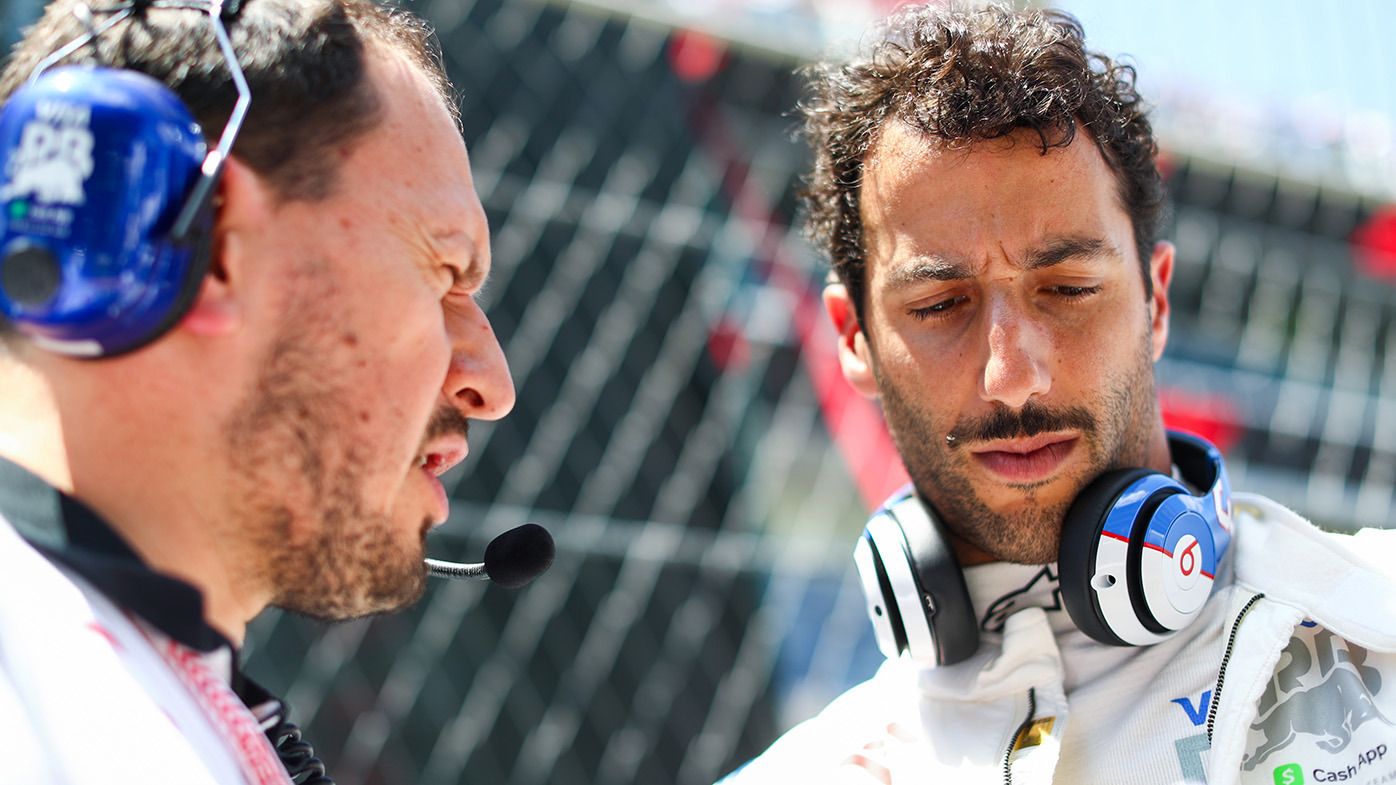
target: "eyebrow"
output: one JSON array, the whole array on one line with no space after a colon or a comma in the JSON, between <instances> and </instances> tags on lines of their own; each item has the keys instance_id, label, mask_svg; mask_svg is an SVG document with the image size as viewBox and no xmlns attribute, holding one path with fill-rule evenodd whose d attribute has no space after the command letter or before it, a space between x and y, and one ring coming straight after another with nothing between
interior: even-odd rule
<instances>
[{"instance_id":1,"label":"eyebrow","mask_svg":"<svg viewBox=\"0 0 1396 785\"><path fill-rule=\"evenodd\" d=\"M1083 235L1071 235L1052 238L1042 246L1029 251L1024 268L1034 270L1050 267L1073 259L1092 259L1104 257L1118 257L1120 254L1113 244L1101 238Z\"/></svg>"},{"instance_id":2,"label":"eyebrow","mask_svg":"<svg viewBox=\"0 0 1396 785\"><path fill-rule=\"evenodd\" d=\"M966 264L937 256L919 258L910 264L896 266L887 273L887 288L896 289L927 281L946 281L959 280L970 277L970 272Z\"/></svg>"},{"instance_id":3,"label":"eyebrow","mask_svg":"<svg viewBox=\"0 0 1396 785\"><path fill-rule=\"evenodd\" d=\"M1083 235L1054 236L1040 246L1029 250L1021 267L1028 270L1045 269L1071 260L1119 257L1119 252L1113 244L1102 238ZM961 261L946 257L933 255L919 258L907 264L896 266L887 273L887 288L895 289L929 281L951 281L967 279L973 275L969 265Z\"/></svg>"}]
</instances>

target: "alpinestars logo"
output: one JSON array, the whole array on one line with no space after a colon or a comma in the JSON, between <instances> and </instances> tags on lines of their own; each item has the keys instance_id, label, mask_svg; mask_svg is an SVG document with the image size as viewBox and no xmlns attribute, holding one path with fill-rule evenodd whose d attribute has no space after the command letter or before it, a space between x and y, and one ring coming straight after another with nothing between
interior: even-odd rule
<instances>
[{"instance_id":1,"label":"alpinestars logo","mask_svg":"<svg viewBox=\"0 0 1396 785\"><path fill-rule=\"evenodd\" d=\"M1020 589L1010 592L1000 597L990 605L980 624L982 630L990 632L1002 632L1007 618L1019 608L1033 606L1041 607L1047 610L1062 610L1061 592L1054 566L1049 564L1044 566Z\"/></svg>"},{"instance_id":2,"label":"alpinestars logo","mask_svg":"<svg viewBox=\"0 0 1396 785\"><path fill-rule=\"evenodd\" d=\"M1365 665L1368 655L1366 650L1343 641L1326 630L1319 629L1311 633L1307 630L1297 633L1281 656L1281 666L1258 702L1259 717L1251 726L1250 740L1254 746L1243 762L1243 769L1250 772L1276 752L1290 746L1302 737L1308 737L1319 750L1335 756L1351 744L1358 729L1372 721L1391 728L1392 724L1379 710L1372 699L1382 688L1381 675L1376 668Z\"/></svg>"},{"instance_id":3,"label":"alpinestars logo","mask_svg":"<svg viewBox=\"0 0 1396 785\"><path fill-rule=\"evenodd\" d=\"M5 173L8 181L0 191L0 202L32 196L39 203L77 206L85 203L84 181L94 170L93 152L94 140L90 128L91 106L49 100L36 103L35 117L24 126L18 147L10 158Z\"/></svg>"}]
</instances>

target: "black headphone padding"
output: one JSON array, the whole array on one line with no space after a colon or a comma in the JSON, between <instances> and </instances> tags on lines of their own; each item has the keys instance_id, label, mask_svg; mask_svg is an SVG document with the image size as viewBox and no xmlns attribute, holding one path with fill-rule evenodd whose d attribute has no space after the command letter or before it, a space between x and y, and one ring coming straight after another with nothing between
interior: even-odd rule
<instances>
[{"instance_id":1,"label":"black headphone padding","mask_svg":"<svg viewBox=\"0 0 1396 785\"><path fill-rule=\"evenodd\" d=\"M936 661L940 664L952 664L971 657L979 648L979 628L963 573L945 534L919 497L913 493L908 503L895 505L888 510L905 536L920 594L931 598L935 608L927 616L936 650Z\"/></svg>"},{"instance_id":2,"label":"black headphone padding","mask_svg":"<svg viewBox=\"0 0 1396 785\"><path fill-rule=\"evenodd\" d=\"M880 551L873 547L872 551L874 555L872 559L881 596L884 600L879 606L886 615L898 651L904 651L909 647L909 643L904 620L900 612L899 605L895 600L895 595ZM870 540L869 545L875 545Z\"/></svg>"},{"instance_id":3,"label":"black headphone padding","mask_svg":"<svg viewBox=\"0 0 1396 785\"><path fill-rule=\"evenodd\" d=\"M1064 517L1058 553L1058 574L1063 603L1076 626L1095 640L1121 646L1130 645L1104 624L1094 591L1090 588L1099 537L1108 512L1125 489L1138 480L1154 473L1146 468L1112 470L1101 475L1080 492ZM1125 580L1126 576L1120 575L1117 580ZM1132 544L1131 550L1138 548Z\"/></svg>"}]
</instances>

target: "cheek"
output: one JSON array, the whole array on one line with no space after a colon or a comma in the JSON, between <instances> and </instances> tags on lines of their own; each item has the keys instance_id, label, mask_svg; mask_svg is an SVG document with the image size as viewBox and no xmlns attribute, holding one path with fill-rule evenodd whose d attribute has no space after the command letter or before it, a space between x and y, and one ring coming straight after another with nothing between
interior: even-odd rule
<instances>
[{"instance_id":1,"label":"cheek","mask_svg":"<svg viewBox=\"0 0 1396 785\"><path fill-rule=\"evenodd\" d=\"M354 400L355 426L367 432L363 436L387 448L390 442L396 443L388 452L407 462L419 447L426 426L441 392L449 359L449 347L438 322L433 330L428 316L440 313L439 306L432 302L423 304L433 309L425 312L422 304L414 306L418 315L416 319L392 320L391 325L375 319L371 324L341 329L337 347L343 359L338 365L344 376L339 386Z\"/></svg>"},{"instance_id":2,"label":"cheek","mask_svg":"<svg viewBox=\"0 0 1396 785\"><path fill-rule=\"evenodd\" d=\"M880 329L873 347L878 371L881 377L894 382L907 394L916 393L912 398L940 408L960 400L964 394L973 394L977 387L977 374L983 370L984 354L983 347L984 339L968 330L951 332L917 328L914 323L897 329Z\"/></svg>"},{"instance_id":3,"label":"cheek","mask_svg":"<svg viewBox=\"0 0 1396 785\"><path fill-rule=\"evenodd\" d=\"M1068 387L1081 392L1111 386L1121 377L1130 374L1140 361L1141 344L1152 340L1146 321L1147 315L1138 309L1119 308L1107 318L1091 320L1082 324L1076 329L1064 331L1056 337L1056 345L1053 355L1057 360L1055 376Z\"/></svg>"},{"instance_id":4,"label":"cheek","mask_svg":"<svg viewBox=\"0 0 1396 785\"><path fill-rule=\"evenodd\" d=\"M412 337L402 336L387 347L376 363L374 389L378 390L382 405L398 414L413 437L419 439L441 395L449 361L449 346L438 333L424 333Z\"/></svg>"},{"instance_id":5,"label":"cheek","mask_svg":"<svg viewBox=\"0 0 1396 785\"><path fill-rule=\"evenodd\" d=\"M362 341L358 348L360 364L383 370L405 388L418 383L423 375L437 374L443 377L450 350L443 318L442 304L428 284L414 274L406 277L390 277L379 284L365 287L372 297L360 311L362 328L358 334Z\"/></svg>"},{"instance_id":6,"label":"cheek","mask_svg":"<svg viewBox=\"0 0 1396 785\"><path fill-rule=\"evenodd\" d=\"M903 411L903 416L914 418L916 426L909 420L901 423L901 428L914 427L917 431L929 428L937 431L956 419L964 405L964 398L976 390L971 365L958 360L957 351L907 340L903 336L894 334L874 347L876 356L875 371L884 409L895 407Z\"/></svg>"}]
</instances>

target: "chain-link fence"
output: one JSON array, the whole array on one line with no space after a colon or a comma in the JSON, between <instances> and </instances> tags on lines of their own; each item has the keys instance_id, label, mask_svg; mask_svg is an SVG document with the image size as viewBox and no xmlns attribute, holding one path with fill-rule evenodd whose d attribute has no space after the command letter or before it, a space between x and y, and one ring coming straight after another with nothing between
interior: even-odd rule
<instances>
[{"instance_id":1,"label":"chain-link fence","mask_svg":"<svg viewBox=\"0 0 1396 785\"><path fill-rule=\"evenodd\" d=\"M1361 243L1364 231L1390 219L1375 200L1346 190L1195 160L1179 168L1170 182L1176 205L1177 276L1172 286L1176 332L1159 376L1163 383L1202 394L1207 416L1229 446L1234 485L1266 493L1334 528L1391 525L1392 484L1396 477L1396 293L1391 278L1394 255Z\"/></svg>"}]
</instances>

